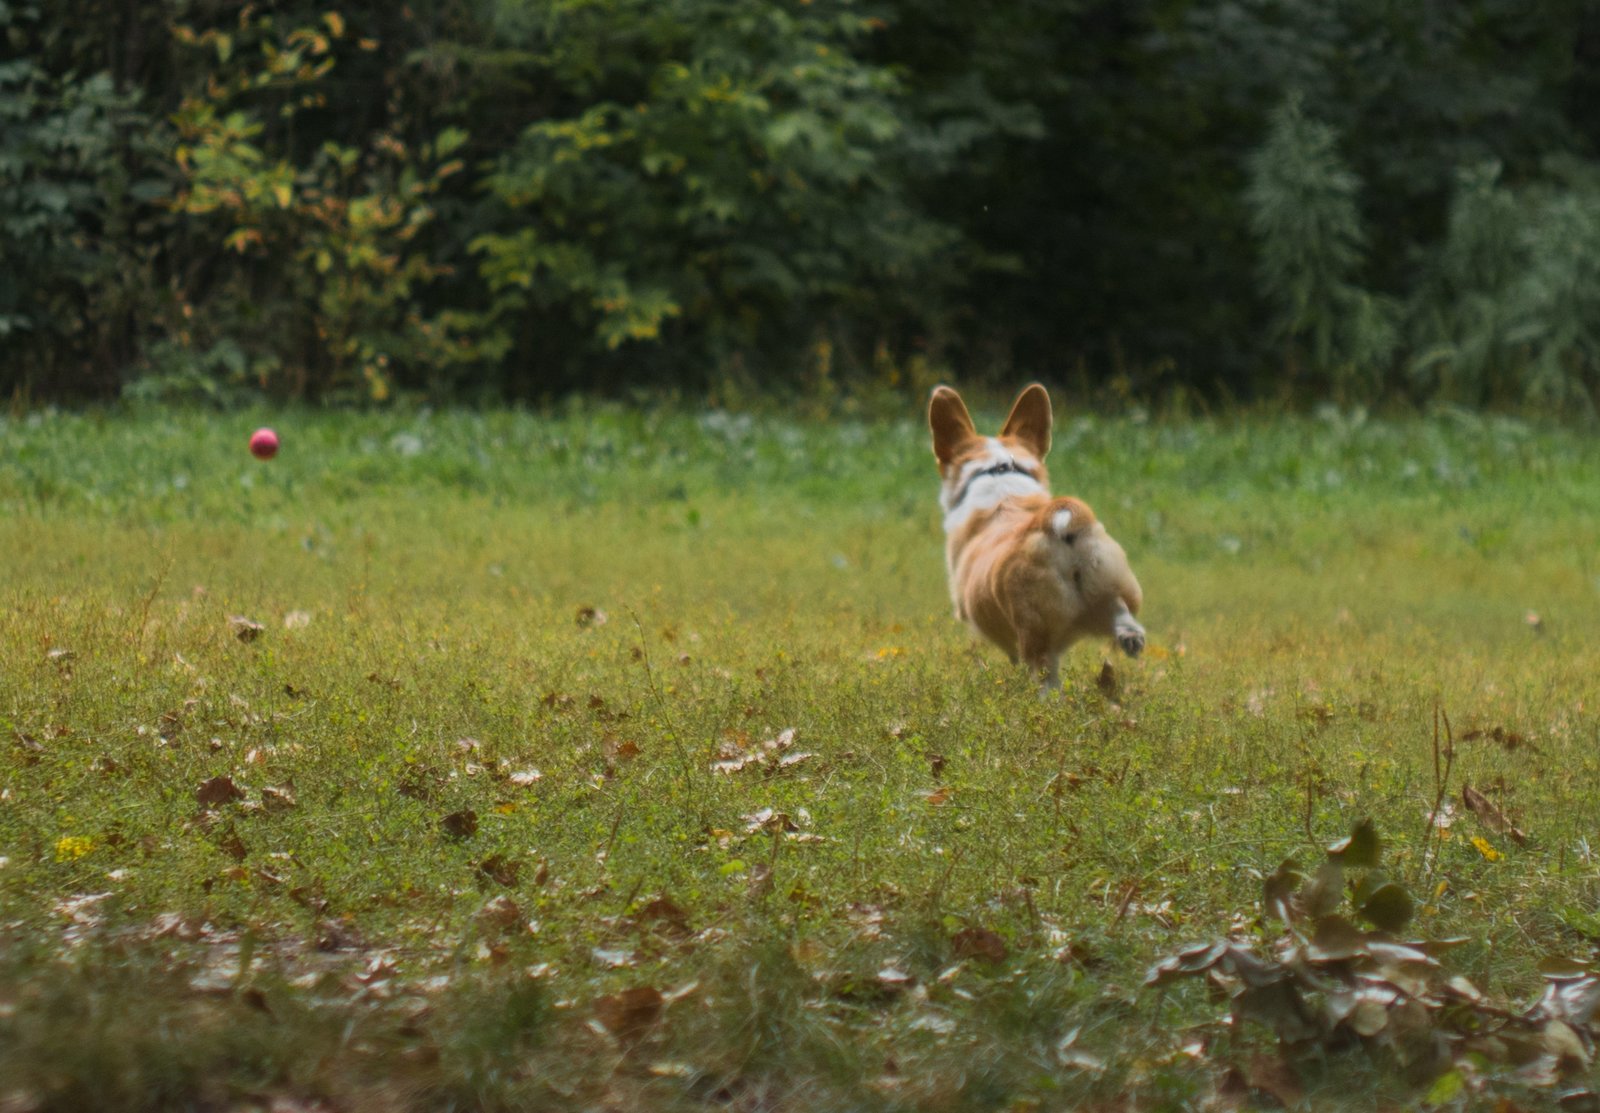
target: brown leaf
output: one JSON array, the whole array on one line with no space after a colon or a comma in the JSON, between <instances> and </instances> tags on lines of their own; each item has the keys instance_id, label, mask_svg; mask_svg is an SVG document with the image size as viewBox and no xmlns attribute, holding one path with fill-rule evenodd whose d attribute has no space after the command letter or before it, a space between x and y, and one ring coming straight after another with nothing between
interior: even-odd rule
<instances>
[{"instance_id":1,"label":"brown leaf","mask_svg":"<svg viewBox=\"0 0 1600 1113\"><path fill-rule=\"evenodd\" d=\"M478 817L476 812L469 808L446 815L440 819L439 825L447 836L457 839L466 839L474 835L478 828Z\"/></svg>"},{"instance_id":2,"label":"brown leaf","mask_svg":"<svg viewBox=\"0 0 1600 1113\"><path fill-rule=\"evenodd\" d=\"M1218 1081L1212 1104L1218 1109L1231 1111L1246 1108L1250 1100L1250 1087L1243 1073L1236 1067L1230 1066Z\"/></svg>"},{"instance_id":3,"label":"brown leaf","mask_svg":"<svg viewBox=\"0 0 1600 1113\"><path fill-rule=\"evenodd\" d=\"M1527 835L1516 827L1502 811L1484 795L1465 783L1462 790L1463 803L1482 824L1494 833L1506 835L1520 846L1527 846Z\"/></svg>"},{"instance_id":4,"label":"brown leaf","mask_svg":"<svg viewBox=\"0 0 1600 1113\"><path fill-rule=\"evenodd\" d=\"M1304 1096L1304 1088L1293 1066L1284 1058L1259 1053L1251 1059L1246 1069L1245 1076L1250 1088L1270 1095L1286 1108L1293 1108L1300 1104Z\"/></svg>"},{"instance_id":5,"label":"brown leaf","mask_svg":"<svg viewBox=\"0 0 1600 1113\"><path fill-rule=\"evenodd\" d=\"M1101 693L1108 699L1115 698L1118 690L1118 683L1115 671L1110 662L1105 662L1102 667L1097 677L1096 684Z\"/></svg>"},{"instance_id":6,"label":"brown leaf","mask_svg":"<svg viewBox=\"0 0 1600 1113\"><path fill-rule=\"evenodd\" d=\"M1535 752L1539 752L1539 748L1531 743L1523 734L1509 730L1502 726L1497 725L1489 728L1476 728L1463 733L1458 739L1463 742L1481 740L1489 740L1499 745L1509 753L1525 746Z\"/></svg>"},{"instance_id":7,"label":"brown leaf","mask_svg":"<svg viewBox=\"0 0 1600 1113\"><path fill-rule=\"evenodd\" d=\"M593 606L585 605L577 608L575 619L577 625L581 628L589 628L603 626L608 620L607 613Z\"/></svg>"},{"instance_id":8,"label":"brown leaf","mask_svg":"<svg viewBox=\"0 0 1600 1113\"><path fill-rule=\"evenodd\" d=\"M637 743L629 739L622 739L608 733L602 740L602 748L604 755L608 761L627 761L639 756L640 748Z\"/></svg>"},{"instance_id":9,"label":"brown leaf","mask_svg":"<svg viewBox=\"0 0 1600 1113\"><path fill-rule=\"evenodd\" d=\"M956 932L951 939L953 955L958 959L979 958L992 963L1001 963L1009 953L1005 940L997 933L984 927L971 926Z\"/></svg>"},{"instance_id":10,"label":"brown leaf","mask_svg":"<svg viewBox=\"0 0 1600 1113\"><path fill-rule=\"evenodd\" d=\"M197 790L196 795L197 801L202 808L212 808L236 800L243 799L245 794L234 782L230 776L220 775L204 782Z\"/></svg>"},{"instance_id":11,"label":"brown leaf","mask_svg":"<svg viewBox=\"0 0 1600 1113\"><path fill-rule=\"evenodd\" d=\"M799 829L790 816L782 812L777 812L768 806L740 817L745 821L747 833L752 834L761 831L773 834L796 831Z\"/></svg>"},{"instance_id":12,"label":"brown leaf","mask_svg":"<svg viewBox=\"0 0 1600 1113\"><path fill-rule=\"evenodd\" d=\"M1319 1032L1297 986L1288 979L1257 986L1251 986L1233 995L1231 1002L1235 1023L1248 1019L1256 1020L1275 1031L1279 1038L1287 1043L1296 1043L1315 1037Z\"/></svg>"},{"instance_id":13,"label":"brown leaf","mask_svg":"<svg viewBox=\"0 0 1600 1113\"><path fill-rule=\"evenodd\" d=\"M1263 881L1263 906L1267 914L1289 924L1293 922L1295 909L1294 894L1303 879L1297 864L1291 859L1286 859Z\"/></svg>"},{"instance_id":14,"label":"brown leaf","mask_svg":"<svg viewBox=\"0 0 1600 1113\"><path fill-rule=\"evenodd\" d=\"M247 848L243 841L231 825L217 837L217 845L223 852L236 861L242 861L248 854Z\"/></svg>"},{"instance_id":15,"label":"brown leaf","mask_svg":"<svg viewBox=\"0 0 1600 1113\"><path fill-rule=\"evenodd\" d=\"M264 625L247 617L238 615L228 616L229 626L239 641L246 643L255 641L265 630Z\"/></svg>"},{"instance_id":16,"label":"brown leaf","mask_svg":"<svg viewBox=\"0 0 1600 1113\"><path fill-rule=\"evenodd\" d=\"M501 855L492 855L478 863L478 871L491 880L505 887L513 887L517 884L520 867L520 862Z\"/></svg>"},{"instance_id":17,"label":"brown leaf","mask_svg":"<svg viewBox=\"0 0 1600 1113\"><path fill-rule=\"evenodd\" d=\"M637 914L637 919L640 924L654 925L659 932L674 938L684 938L693 933L686 912L669 897L663 895L657 897L642 907Z\"/></svg>"},{"instance_id":18,"label":"brown leaf","mask_svg":"<svg viewBox=\"0 0 1600 1113\"><path fill-rule=\"evenodd\" d=\"M22 752L22 759L25 764L30 766L38 763L40 756L46 752L45 747L30 735L16 731L14 738L17 745Z\"/></svg>"},{"instance_id":19,"label":"brown leaf","mask_svg":"<svg viewBox=\"0 0 1600 1113\"><path fill-rule=\"evenodd\" d=\"M280 812L293 809L297 803L291 787L287 785L277 786L268 785L263 787L261 791L261 801L268 812Z\"/></svg>"},{"instance_id":20,"label":"brown leaf","mask_svg":"<svg viewBox=\"0 0 1600 1113\"><path fill-rule=\"evenodd\" d=\"M597 998L594 1003L595 1015L605 1029L624 1044L637 1043L660 1020L665 1004L662 994L655 987L641 986Z\"/></svg>"},{"instance_id":21,"label":"brown leaf","mask_svg":"<svg viewBox=\"0 0 1600 1113\"><path fill-rule=\"evenodd\" d=\"M1368 954L1365 934L1343 917L1329 915L1317 921L1313 938L1306 946L1304 953L1308 961L1319 964L1345 961Z\"/></svg>"},{"instance_id":22,"label":"brown leaf","mask_svg":"<svg viewBox=\"0 0 1600 1113\"><path fill-rule=\"evenodd\" d=\"M519 905L508 896L502 894L491 898L477 913L476 918L482 926L502 929L514 928L522 922L522 911Z\"/></svg>"}]
</instances>

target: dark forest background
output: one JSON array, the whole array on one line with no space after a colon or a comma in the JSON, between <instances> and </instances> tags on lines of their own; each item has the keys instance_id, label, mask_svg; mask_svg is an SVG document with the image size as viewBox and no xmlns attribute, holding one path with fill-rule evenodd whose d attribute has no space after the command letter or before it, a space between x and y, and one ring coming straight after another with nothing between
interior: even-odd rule
<instances>
[{"instance_id":1,"label":"dark forest background","mask_svg":"<svg viewBox=\"0 0 1600 1113\"><path fill-rule=\"evenodd\" d=\"M1013 0L437 0L245 3L216 0L0 0L0 390L15 404L112 398L527 399L645 387L732 394L874 387L922 391L935 377L1001 381L1038 377L1136 398L1410 400L1592 412L1600 382L1600 4L1586 0Z\"/></svg>"}]
</instances>

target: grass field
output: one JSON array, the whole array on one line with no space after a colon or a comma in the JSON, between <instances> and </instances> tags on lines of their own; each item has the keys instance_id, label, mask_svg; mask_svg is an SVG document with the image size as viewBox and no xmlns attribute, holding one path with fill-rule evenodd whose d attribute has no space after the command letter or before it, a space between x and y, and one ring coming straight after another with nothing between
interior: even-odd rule
<instances>
[{"instance_id":1,"label":"grass field","mask_svg":"<svg viewBox=\"0 0 1600 1113\"><path fill-rule=\"evenodd\" d=\"M1488 1057L1441 1064L1354 1039L1280 1051L1270 1024L1223 1024L1229 1004L1197 979L1149 989L1145 971L1186 944L1229 936L1264 950L1281 929L1261 914L1262 879L1291 854L1308 869L1361 818L1382 833L1387 872L1415 898L1407 939L1467 938L1438 962L1514 1012L1540 996L1543 958L1591 959L1600 931L1600 447L1591 435L1460 414L1381 422L1345 415L1184 421L1061 417L1050 463L1057 492L1083 495L1128 551L1145 589L1150 652L1134 663L1082 646L1064 661L1065 695L1052 701L949 617L931 453L919 417L879 424L580 407L550 413L38 415L0 427L0 1109L1026 1110L1295 1104L1542 1103L1563 1091ZM284 438L280 458L263 464L244 452L249 429L269 422ZM1564 1059L1559 1086L1583 1085L1587 1058Z\"/></svg>"}]
</instances>

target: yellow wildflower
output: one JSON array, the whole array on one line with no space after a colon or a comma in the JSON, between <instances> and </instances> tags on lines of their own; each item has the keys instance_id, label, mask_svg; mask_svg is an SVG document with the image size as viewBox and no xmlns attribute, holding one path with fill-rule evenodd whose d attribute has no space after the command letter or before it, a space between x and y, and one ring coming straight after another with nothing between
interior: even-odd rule
<instances>
[{"instance_id":1,"label":"yellow wildflower","mask_svg":"<svg viewBox=\"0 0 1600 1113\"><path fill-rule=\"evenodd\" d=\"M69 861L78 859L88 854L93 848L93 842L90 838L79 836L64 836L55 843L55 856L57 861Z\"/></svg>"}]
</instances>

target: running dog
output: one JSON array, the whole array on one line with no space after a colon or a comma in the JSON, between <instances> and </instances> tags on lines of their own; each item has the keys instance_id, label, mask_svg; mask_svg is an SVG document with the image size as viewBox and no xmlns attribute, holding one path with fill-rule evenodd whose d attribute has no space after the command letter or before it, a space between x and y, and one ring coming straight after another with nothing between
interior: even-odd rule
<instances>
[{"instance_id":1,"label":"running dog","mask_svg":"<svg viewBox=\"0 0 1600 1113\"><path fill-rule=\"evenodd\" d=\"M1106 531L1087 504L1077 498L1050 496L1044 460L1050 449L1053 418L1048 392L1037 382L1022 391L997 437L979 435L958 392L943 385L933 390L928 418L940 475L950 590L957 619L968 623L1039 678L1041 695L1059 687L1059 656L1076 641L1092 635L1113 638L1125 654L1136 657L1145 646L1145 630L1136 619L1143 595L1122 548Z\"/></svg>"}]
</instances>

